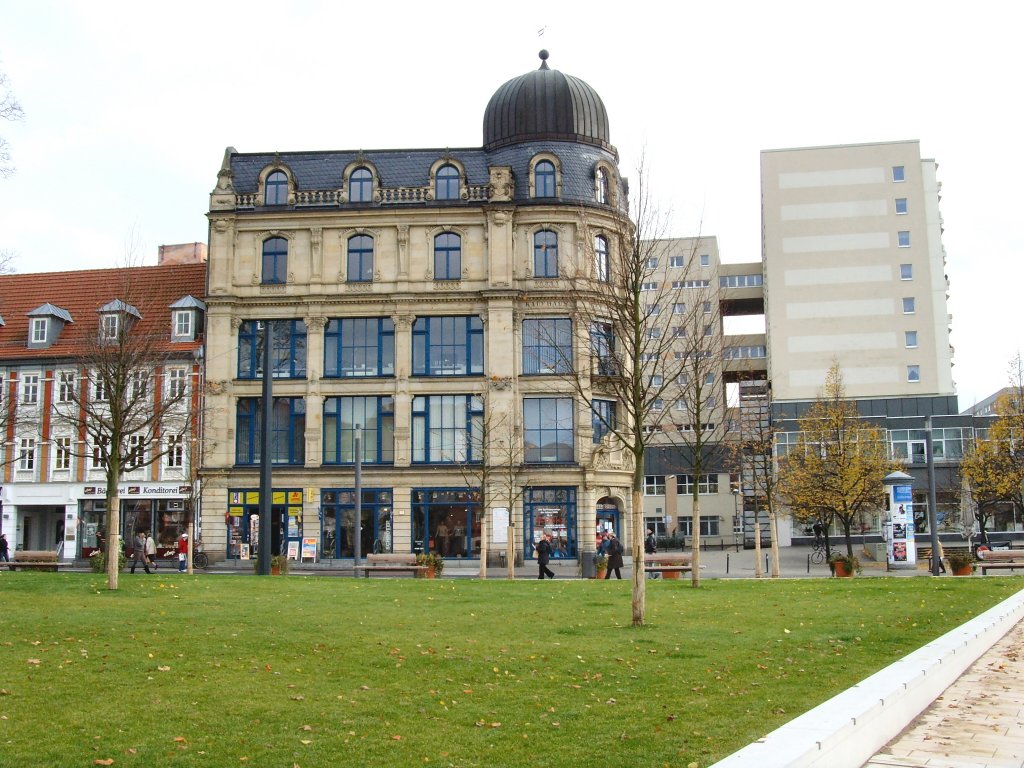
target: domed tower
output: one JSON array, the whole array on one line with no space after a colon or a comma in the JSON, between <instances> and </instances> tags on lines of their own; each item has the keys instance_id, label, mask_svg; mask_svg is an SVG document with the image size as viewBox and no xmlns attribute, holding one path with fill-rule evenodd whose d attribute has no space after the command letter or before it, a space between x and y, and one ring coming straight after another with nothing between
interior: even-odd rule
<instances>
[{"instance_id":1,"label":"domed tower","mask_svg":"<svg viewBox=\"0 0 1024 768\"><path fill-rule=\"evenodd\" d=\"M509 80L496 91L488 103L483 120L484 149L489 151L514 144L542 141L569 141L597 146L615 154L615 149L610 143L608 118L604 104L595 90L583 80L549 68L547 61L549 54L545 49L539 52L541 63L539 69Z\"/></svg>"}]
</instances>

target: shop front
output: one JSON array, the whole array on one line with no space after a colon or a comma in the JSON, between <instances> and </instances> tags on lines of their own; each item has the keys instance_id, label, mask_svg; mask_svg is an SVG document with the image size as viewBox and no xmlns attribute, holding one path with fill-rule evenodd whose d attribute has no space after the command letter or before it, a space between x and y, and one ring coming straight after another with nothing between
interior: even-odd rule
<instances>
[{"instance_id":1,"label":"shop front","mask_svg":"<svg viewBox=\"0 0 1024 768\"><path fill-rule=\"evenodd\" d=\"M473 558L480 550L480 493L478 489L466 488L440 488L436 489L414 489L412 493L412 551L416 553L425 552L437 554L447 558Z\"/></svg>"},{"instance_id":2,"label":"shop front","mask_svg":"<svg viewBox=\"0 0 1024 768\"><path fill-rule=\"evenodd\" d=\"M260 504L260 493L258 489L230 489L228 493L228 508L226 516L227 538L226 558L248 560L256 557L259 550ZM297 560L302 538L302 512L303 494L301 489L273 489L272 494L270 535L271 539L271 554L290 556Z\"/></svg>"},{"instance_id":3,"label":"shop front","mask_svg":"<svg viewBox=\"0 0 1024 768\"><path fill-rule=\"evenodd\" d=\"M323 489L321 493L321 558L350 558L354 556L355 506L355 489ZM389 553L393 551L393 495L391 489L364 489L361 492L360 554L364 555L371 553Z\"/></svg>"},{"instance_id":4,"label":"shop front","mask_svg":"<svg viewBox=\"0 0 1024 768\"><path fill-rule=\"evenodd\" d=\"M157 547L157 557L174 557L177 538L187 530L190 498L190 485L165 485L151 483L119 486L120 528L126 552L131 555L135 534L140 532L153 537ZM84 486L78 503L77 530L78 556L86 558L106 544L107 508L105 486Z\"/></svg>"},{"instance_id":5,"label":"shop front","mask_svg":"<svg viewBox=\"0 0 1024 768\"><path fill-rule=\"evenodd\" d=\"M552 537L551 559L574 559L578 557L577 544L577 489L573 487L532 487L526 489L523 497L524 523L527 545L523 556L533 559L535 546L546 533L550 533Z\"/></svg>"}]
</instances>

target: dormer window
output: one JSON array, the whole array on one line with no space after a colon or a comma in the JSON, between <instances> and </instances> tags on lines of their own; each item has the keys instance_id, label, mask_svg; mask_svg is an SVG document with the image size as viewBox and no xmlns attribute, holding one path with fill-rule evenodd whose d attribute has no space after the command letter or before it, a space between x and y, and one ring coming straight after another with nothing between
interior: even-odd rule
<instances>
[{"instance_id":1,"label":"dormer window","mask_svg":"<svg viewBox=\"0 0 1024 768\"><path fill-rule=\"evenodd\" d=\"M65 310L52 304L48 303L38 307L27 313L29 320L27 343L28 348L42 349L50 347L58 341L61 332L65 325L73 322L71 315Z\"/></svg>"},{"instance_id":2,"label":"dormer window","mask_svg":"<svg viewBox=\"0 0 1024 768\"><path fill-rule=\"evenodd\" d=\"M202 327L201 312L205 311L206 306L204 302L192 296L186 296L170 304L172 325L171 332L171 340L175 342L188 342L196 340Z\"/></svg>"},{"instance_id":3,"label":"dormer window","mask_svg":"<svg viewBox=\"0 0 1024 768\"><path fill-rule=\"evenodd\" d=\"M33 344L45 344L47 337L47 332L48 322L46 318L40 317L32 318L31 340Z\"/></svg>"},{"instance_id":4,"label":"dormer window","mask_svg":"<svg viewBox=\"0 0 1024 768\"><path fill-rule=\"evenodd\" d=\"M103 341L116 341L118 337L119 327L119 316L116 314L107 314L100 317L100 336Z\"/></svg>"},{"instance_id":5,"label":"dormer window","mask_svg":"<svg viewBox=\"0 0 1024 768\"><path fill-rule=\"evenodd\" d=\"M117 342L127 333L131 318L141 319L141 315L135 307L118 299L114 299L99 309L99 338L101 342Z\"/></svg>"},{"instance_id":6,"label":"dormer window","mask_svg":"<svg viewBox=\"0 0 1024 768\"><path fill-rule=\"evenodd\" d=\"M281 171L274 171L267 176L265 183L265 197L264 204L268 206L275 205L285 205L288 201L289 184L287 175Z\"/></svg>"}]
</instances>

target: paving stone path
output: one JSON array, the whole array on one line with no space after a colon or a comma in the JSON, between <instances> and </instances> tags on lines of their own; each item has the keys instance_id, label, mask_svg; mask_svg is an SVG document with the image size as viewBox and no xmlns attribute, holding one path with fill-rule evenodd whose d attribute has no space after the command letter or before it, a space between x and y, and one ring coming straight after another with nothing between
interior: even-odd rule
<instances>
[{"instance_id":1,"label":"paving stone path","mask_svg":"<svg viewBox=\"0 0 1024 768\"><path fill-rule=\"evenodd\" d=\"M1024 768L1024 621L1022 621L980 658L901 734L866 764L864 768L922 767L939 768Z\"/></svg>"}]
</instances>

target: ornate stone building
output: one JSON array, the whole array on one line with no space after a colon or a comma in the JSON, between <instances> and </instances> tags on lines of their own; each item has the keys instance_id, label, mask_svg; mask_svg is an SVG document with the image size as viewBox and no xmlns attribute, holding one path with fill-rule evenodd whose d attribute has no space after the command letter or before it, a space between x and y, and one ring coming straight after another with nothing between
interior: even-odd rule
<instances>
[{"instance_id":1,"label":"ornate stone building","mask_svg":"<svg viewBox=\"0 0 1024 768\"><path fill-rule=\"evenodd\" d=\"M592 369L590 329L582 328L576 304L605 292L619 232L626 226L626 193L602 100L587 83L549 68L543 51L541 67L500 86L485 109L481 148L241 153L228 147L210 203L207 375L202 531L208 552L238 559L255 547L253 517L258 514L263 324L272 323L273 552L288 553L316 541L319 559L353 555L355 445L360 435L362 532L360 551L433 552L454 558L478 559L482 546L504 551L507 528L500 508L509 508L518 551L532 557L531 543L546 529L555 536L556 556L572 560L593 549L595 525L611 526L624 533L632 470L590 409L591 380L573 373ZM614 414L614 401L599 404Z\"/></svg>"}]
</instances>

